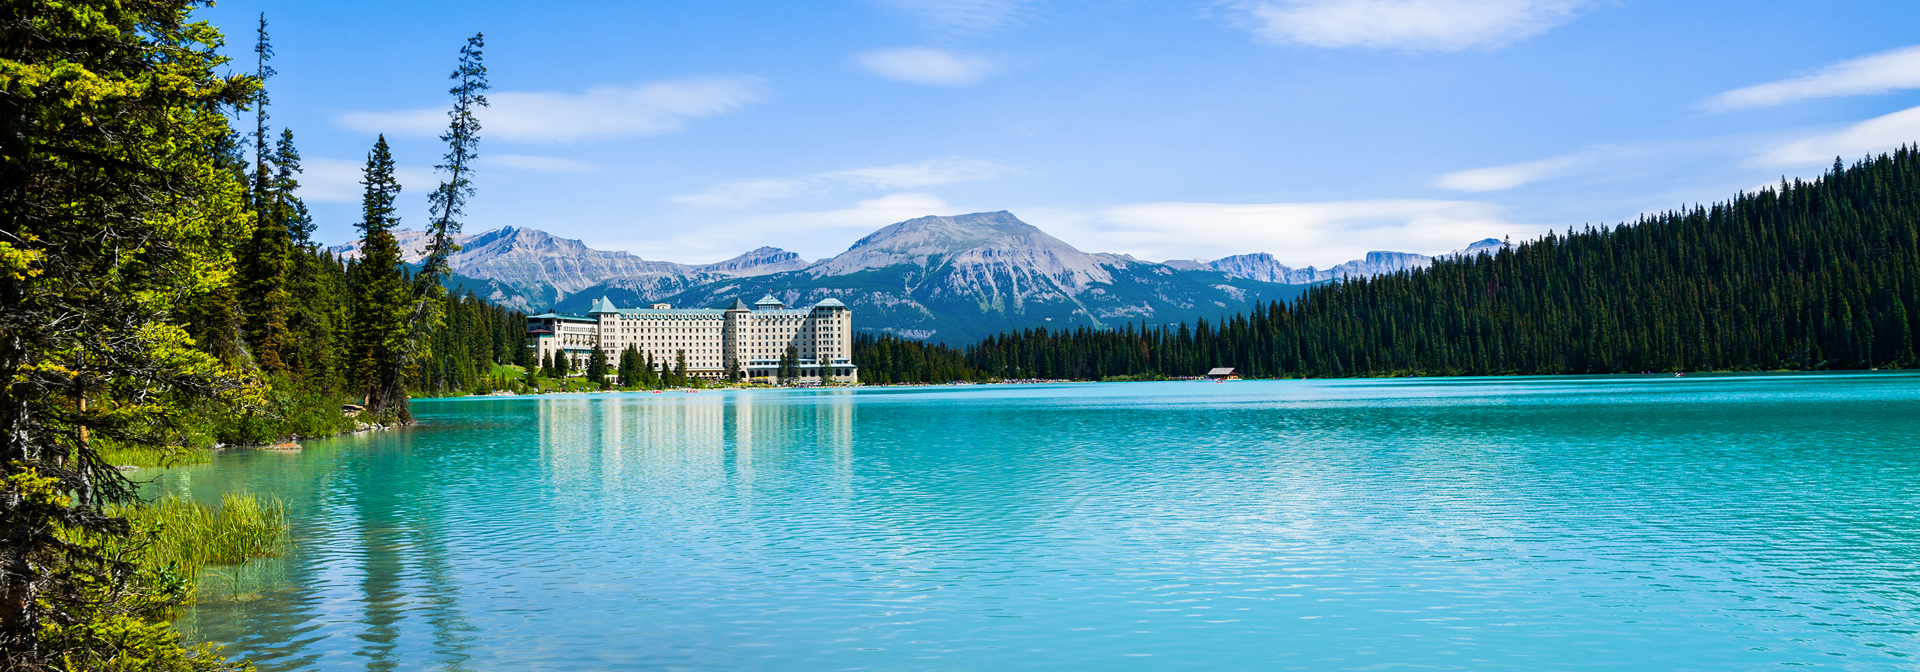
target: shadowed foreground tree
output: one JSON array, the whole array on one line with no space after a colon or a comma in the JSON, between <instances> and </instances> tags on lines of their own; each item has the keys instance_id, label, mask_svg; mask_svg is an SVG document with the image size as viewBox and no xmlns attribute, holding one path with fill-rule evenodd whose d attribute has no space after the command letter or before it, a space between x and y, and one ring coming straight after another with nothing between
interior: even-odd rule
<instances>
[{"instance_id":1,"label":"shadowed foreground tree","mask_svg":"<svg viewBox=\"0 0 1920 672\"><path fill-rule=\"evenodd\" d=\"M198 401L253 390L219 360L199 350L180 324L179 311L233 281L233 245L250 234L242 182L219 158L232 133L225 115L253 95L251 78L217 76L219 34L209 26L188 22L194 1L147 0L140 2L10 2L0 7L0 376L0 537L0 656L8 670L90 669L123 670L216 669L225 665L214 655L184 650L165 618L180 597L180 584L140 569L126 553L133 530L106 507L135 500L134 485L100 457L103 443L162 447L182 444L182 411Z\"/></svg>"}]
</instances>

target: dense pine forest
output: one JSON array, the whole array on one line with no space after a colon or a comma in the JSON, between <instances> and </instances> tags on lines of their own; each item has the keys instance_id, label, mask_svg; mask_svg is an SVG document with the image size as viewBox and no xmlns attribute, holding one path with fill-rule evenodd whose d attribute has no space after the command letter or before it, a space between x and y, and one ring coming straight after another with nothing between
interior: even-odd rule
<instances>
[{"instance_id":1,"label":"dense pine forest","mask_svg":"<svg viewBox=\"0 0 1920 672\"><path fill-rule=\"evenodd\" d=\"M1564 232L1490 254L1437 261L1430 268L1315 287L1292 304L1271 304L1227 319L1173 327L1023 331L990 337L965 349L963 364L943 349L902 342L868 343L860 361L865 379L929 382L986 378L1101 379L1119 376L1193 376L1224 365L1254 377L1553 374L1902 368L1920 365L1920 200L1920 148L1908 147L1846 167L1839 163L1818 180L1785 182L1720 204L1646 217L1630 224Z\"/></svg>"},{"instance_id":2,"label":"dense pine forest","mask_svg":"<svg viewBox=\"0 0 1920 672\"><path fill-rule=\"evenodd\" d=\"M861 383L867 384L941 383L959 381L983 381L987 378L969 364L965 351L945 345L900 338L891 334L857 334L853 341L852 359L860 369Z\"/></svg>"}]
</instances>

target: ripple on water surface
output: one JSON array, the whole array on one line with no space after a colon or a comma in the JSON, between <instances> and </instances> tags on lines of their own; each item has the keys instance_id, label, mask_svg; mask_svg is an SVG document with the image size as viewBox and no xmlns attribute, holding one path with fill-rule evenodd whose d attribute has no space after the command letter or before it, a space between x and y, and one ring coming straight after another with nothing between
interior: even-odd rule
<instances>
[{"instance_id":1,"label":"ripple on water surface","mask_svg":"<svg viewBox=\"0 0 1920 672\"><path fill-rule=\"evenodd\" d=\"M1742 670L1779 666L1908 670L1920 645L1920 524L1913 505L1920 485L1920 375L1862 374L1106 384L475 399L415 402L420 428L309 443L302 453L238 452L170 472L154 485L210 500L231 489L275 493L289 501L297 544L289 555L212 578L183 627L269 669L1166 669L1609 669Z\"/></svg>"}]
</instances>

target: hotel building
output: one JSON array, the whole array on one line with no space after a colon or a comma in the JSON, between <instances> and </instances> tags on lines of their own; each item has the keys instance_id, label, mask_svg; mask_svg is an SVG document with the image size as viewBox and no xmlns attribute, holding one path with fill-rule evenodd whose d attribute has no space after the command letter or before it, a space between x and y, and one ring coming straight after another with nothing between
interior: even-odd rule
<instances>
[{"instance_id":1,"label":"hotel building","mask_svg":"<svg viewBox=\"0 0 1920 672\"><path fill-rule=\"evenodd\" d=\"M649 308L617 308L605 296L594 303L586 315L551 313L529 316L528 335L533 338L536 358L543 362L548 356L567 356L572 370L583 370L596 349L607 357L609 366L617 369L621 352L631 345L644 355L650 355L657 369L670 371L684 353L689 375L710 380L725 380L731 363L737 366L746 381L777 382L780 361L790 345L797 352L799 377L791 382L820 382L823 368L835 382L857 382L858 371L851 361L851 313L843 303L830 297L809 308L789 308L769 294L750 307L737 298L728 309L674 308L667 304L654 304Z\"/></svg>"}]
</instances>

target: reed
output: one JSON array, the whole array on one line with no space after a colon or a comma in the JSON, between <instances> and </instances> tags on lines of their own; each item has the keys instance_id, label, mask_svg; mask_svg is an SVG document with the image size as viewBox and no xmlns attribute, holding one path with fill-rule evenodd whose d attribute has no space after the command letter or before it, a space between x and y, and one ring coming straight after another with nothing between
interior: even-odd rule
<instances>
[{"instance_id":1,"label":"reed","mask_svg":"<svg viewBox=\"0 0 1920 672\"><path fill-rule=\"evenodd\" d=\"M136 530L143 530L134 543L144 544L138 550L143 567L171 567L176 574L193 583L208 565L237 565L254 558L278 555L286 541L287 521L286 507L279 498L230 493L223 495L219 508L171 496L150 503L119 508L113 514L127 517Z\"/></svg>"},{"instance_id":2,"label":"reed","mask_svg":"<svg viewBox=\"0 0 1920 672\"><path fill-rule=\"evenodd\" d=\"M125 446L102 441L100 447L100 455L105 462L113 466L154 467L169 467L207 463L211 461L212 450L198 447L158 446Z\"/></svg>"}]
</instances>

